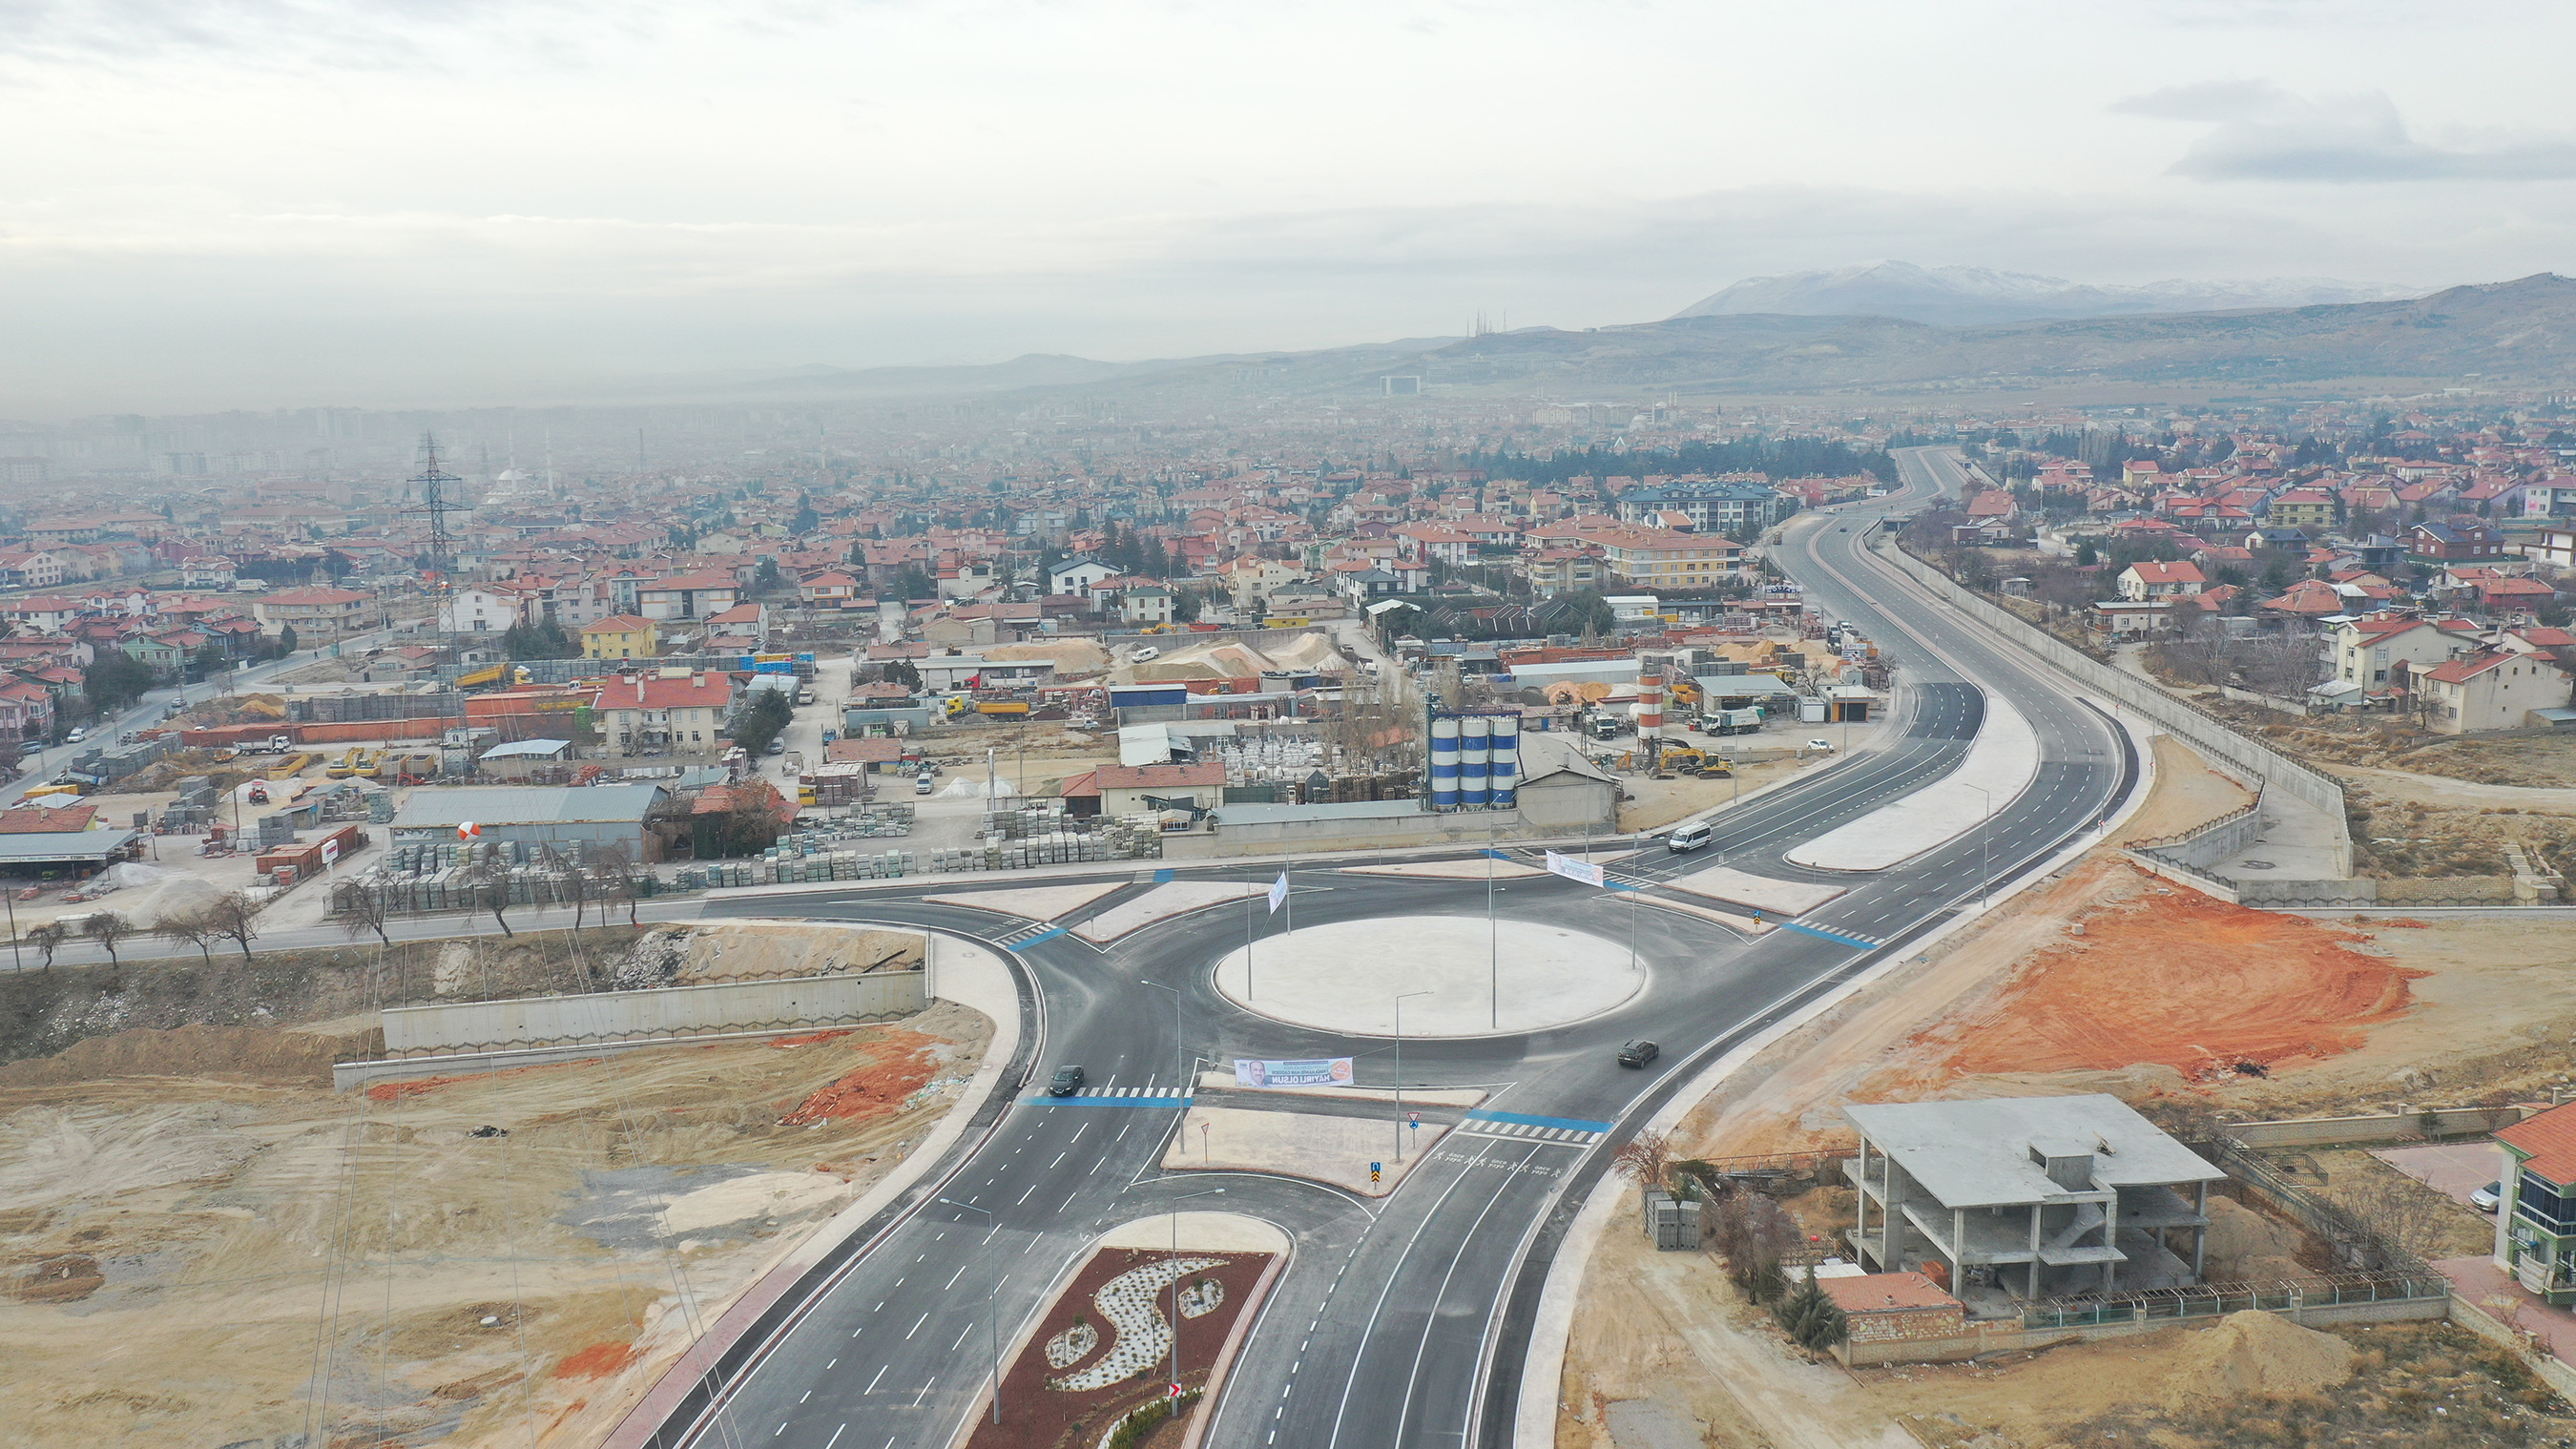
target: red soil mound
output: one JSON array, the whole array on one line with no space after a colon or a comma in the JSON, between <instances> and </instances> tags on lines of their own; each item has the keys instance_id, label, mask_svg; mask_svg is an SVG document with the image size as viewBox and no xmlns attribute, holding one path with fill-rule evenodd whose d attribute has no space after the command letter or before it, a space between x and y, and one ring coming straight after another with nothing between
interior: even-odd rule
<instances>
[{"instance_id":1,"label":"red soil mound","mask_svg":"<svg viewBox=\"0 0 2576 1449\"><path fill-rule=\"evenodd\" d=\"M2245 909L2185 889L2094 911L2085 917L2085 936L2030 957L1987 1007L1925 1035L1925 1045L1950 1047L1950 1066L1966 1074L2105 1069L2160 1062L2193 1077L2246 1060L2274 1067L2329 1057L2360 1046L2365 1028L2403 1015L2411 1003L2408 981L2424 974L2350 948L2367 935L2292 915Z\"/></svg>"},{"instance_id":2,"label":"red soil mound","mask_svg":"<svg viewBox=\"0 0 2576 1449\"><path fill-rule=\"evenodd\" d=\"M939 1044L939 1039L916 1031L892 1029L866 1044L868 1063L810 1094L782 1118L784 1125L799 1126L829 1119L863 1119L890 1114L930 1080L937 1068L932 1049Z\"/></svg>"},{"instance_id":3,"label":"red soil mound","mask_svg":"<svg viewBox=\"0 0 2576 1449\"><path fill-rule=\"evenodd\" d=\"M568 1356L558 1363L554 1371L557 1378L603 1379L620 1371L633 1362L637 1356L632 1345L612 1342L604 1342L591 1345Z\"/></svg>"}]
</instances>

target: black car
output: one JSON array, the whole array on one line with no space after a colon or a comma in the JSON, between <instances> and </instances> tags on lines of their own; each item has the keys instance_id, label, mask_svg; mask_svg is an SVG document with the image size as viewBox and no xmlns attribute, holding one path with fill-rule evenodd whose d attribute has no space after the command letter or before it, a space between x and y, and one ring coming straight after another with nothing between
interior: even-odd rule
<instances>
[{"instance_id":1,"label":"black car","mask_svg":"<svg viewBox=\"0 0 2576 1449\"><path fill-rule=\"evenodd\" d=\"M1048 1090L1049 1095L1060 1097L1071 1096L1078 1092L1084 1084L1085 1076L1083 1068L1078 1065L1068 1065L1059 1068L1053 1075Z\"/></svg>"},{"instance_id":2,"label":"black car","mask_svg":"<svg viewBox=\"0 0 2576 1449\"><path fill-rule=\"evenodd\" d=\"M1630 1040L1620 1048L1617 1057L1619 1065L1628 1068L1644 1068L1659 1056L1660 1048L1655 1042L1648 1040Z\"/></svg>"}]
</instances>

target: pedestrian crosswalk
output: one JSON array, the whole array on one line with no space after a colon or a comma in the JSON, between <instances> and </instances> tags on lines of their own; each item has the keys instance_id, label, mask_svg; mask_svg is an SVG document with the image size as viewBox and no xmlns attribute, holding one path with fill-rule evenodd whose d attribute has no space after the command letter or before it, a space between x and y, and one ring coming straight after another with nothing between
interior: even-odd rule
<instances>
[{"instance_id":1,"label":"pedestrian crosswalk","mask_svg":"<svg viewBox=\"0 0 2576 1449\"><path fill-rule=\"evenodd\" d=\"M996 943L1005 947L1017 947L1032 944L1066 934L1068 928L1048 925L1044 922L1037 922L998 938Z\"/></svg>"},{"instance_id":2,"label":"pedestrian crosswalk","mask_svg":"<svg viewBox=\"0 0 2576 1449\"><path fill-rule=\"evenodd\" d=\"M1598 1142L1610 1127L1610 1123L1473 1109L1467 1113L1458 1131L1471 1135L1582 1146Z\"/></svg>"}]
</instances>

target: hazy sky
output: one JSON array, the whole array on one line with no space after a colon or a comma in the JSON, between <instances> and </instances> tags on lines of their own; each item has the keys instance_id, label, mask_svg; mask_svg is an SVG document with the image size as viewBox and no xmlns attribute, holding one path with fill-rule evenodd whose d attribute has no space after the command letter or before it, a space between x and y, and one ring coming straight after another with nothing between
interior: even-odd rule
<instances>
[{"instance_id":1,"label":"hazy sky","mask_svg":"<svg viewBox=\"0 0 2576 1449\"><path fill-rule=\"evenodd\" d=\"M593 0L0 0L0 418L215 407L549 400L571 378L785 366L993 361L1030 351L1130 358L1461 332L1479 308L1522 324L1591 325L1662 317L1740 277L1893 257L2117 282L2294 274L2433 286L2576 267L2576 111L2564 98L2576 9L2561 3L1751 3L963 3Z\"/></svg>"}]
</instances>

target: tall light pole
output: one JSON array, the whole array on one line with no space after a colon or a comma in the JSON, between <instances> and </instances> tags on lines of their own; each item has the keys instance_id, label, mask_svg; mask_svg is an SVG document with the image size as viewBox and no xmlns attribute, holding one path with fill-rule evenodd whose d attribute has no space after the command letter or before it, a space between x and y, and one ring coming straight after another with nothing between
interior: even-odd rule
<instances>
[{"instance_id":1,"label":"tall light pole","mask_svg":"<svg viewBox=\"0 0 2576 1449\"><path fill-rule=\"evenodd\" d=\"M1177 1269L1177 1236L1178 1202L1200 1197L1225 1194L1226 1189L1219 1188L1181 1195L1172 1199L1171 1226L1172 1231L1170 1260L1174 1266L1172 1287L1173 1301L1171 1324L1172 1335L1170 1391L1171 1414L1177 1415L1181 1383L1179 1364L1180 1333L1182 1318L1180 1295L1182 1274Z\"/></svg>"},{"instance_id":2,"label":"tall light pole","mask_svg":"<svg viewBox=\"0 0 2576 1449\"><path fill-rule=\"evenodd\" d=\"M1499 1031L1499 962L1498 925L1495 914L1495 848L1497 836L1495 826L1489 821L1487 900L1489 924L1489 1030Z\"/></svg>"},{"instance_id":3,"label":"tall light pole","mask_svg":"<svg viewBox=\"0 0 2576 1449\"><path fill-rule=\"evenodd\" d=\"M991 1353L993 1423L998 1426L1001 1422L1000 1406L1001 1390L1000 1370L1001 1366L998 1347L998 1278L994 1287L988 1294L988 1331ZM997 1219L991 1211L975 1205L942 1197L936 1200L941 1204L983 1214L994 1228L998 1227Z\"/></svg>"},{"instance_id":4,"label":"tall light pole","mask_svg":"<svg viewBox=\"0 0 2576 1449\"><path fill-rule=\"evenodd\" d=\"M1176 988L1150 981L1140 983L1154 989L1163 990L1173 995L1175 1003L1175 1065L1176 1091L1185 1100L1191 1096L1190 1085L1184 1078L1181 1054L1182 1048L1182 1005L1185 995ZM1247 947L1247 995L1249 975L1249 947Z\"/></svg>"},{"instance_id":5,"label":"tall light pole","mask_svg":"<svg viewBox=\"0 0 2576 1449\"><path fill-rule=\"evenodd\" d=\"M1979 828L1981 865L1980 874L1980 905L1982 910L1988 903L1990 880L1990 839L1991 799L1990 792L1984 787L1970 784L1966 787L1978 792L1983 802Z\"/></svg>"},{"instance_id":6,"label":"tall light pole","mask_svg":"<svg viewBox=\"0 0 2576 1449\"><path fill-rule=\"evenodd\" d=\"M1403 1159L1404 1112L1402 1106L1401 1055L1401 1001L1413 997L1436 994L1427 990L1396 994L1394 998L1394 1057L1393 1072L1396 1110L1395 1121L1395 1147L1394 1160L1400 1163Z\"/></svg>"}]
</instances>

